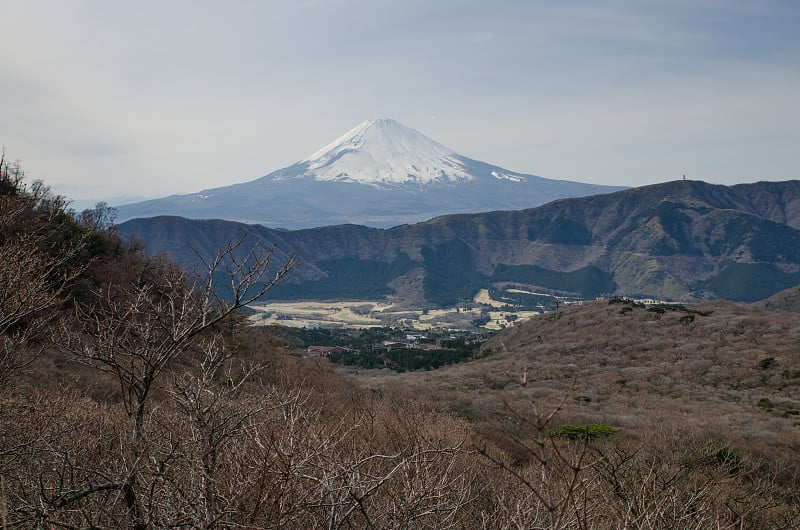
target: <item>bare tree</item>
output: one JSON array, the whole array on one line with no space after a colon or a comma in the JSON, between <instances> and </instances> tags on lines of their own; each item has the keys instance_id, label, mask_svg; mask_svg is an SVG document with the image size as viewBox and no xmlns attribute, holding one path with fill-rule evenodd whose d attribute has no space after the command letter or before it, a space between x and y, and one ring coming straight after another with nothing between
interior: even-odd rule
<instances>
[{"instance_id":1,"label":"bare tree","mask_svg":"<svg viewBox=\"0 0 800 530\"><path fill-rule=\"evenodd\" d=\"M509 474L529 492L534 506L542 508L547 520L538 523L551 530L570 527L586 528L585 520L586 514L581 505L581 492L591 479L588 473L603 457L601 453L596 461L588 461L590 433L580 437L577 444L563 444L552 434L554 418L561 409L569 393L567 392L556 406L544 412L535 409L531 412L522 412L507 401L503 401L503 409L510 424L500 427L523 457L534 462L533 473L512 464L502 455L490 449L484 444L478 451L501 470ZM532 507L530 512L536 514L541 510Z\"/></svg>"},{"instance_id":2,"label":"bare tree","mask_svg":"<svg viewBox=\"0 0 800 530\"><path fill-rule=\"evenodd\" d=\"M271 425L249 432L253 445L247 453L258 473L243 481L250 489L252 524L257 527L352 528L463 528L467 509L477 496L473 453L464 449L466 432L458 422L425 422L428 415L423 409L404 403L402 411L351 404L332 410L311 402L311 395L293 390L274 393L270 400L277 404Z\"/></svg>"},{"instance_id":3,"label":"bare tree","mask_svg":"<svg viewBox=\"0 0 800 530\"><path fill-rule=\"evenodd\" d=\"M196 345L202 334L230 317L239 309L256 300L285 278L294 265L294 256L277 268L271 267L275 246L265 251L257 244L240 256L239 249L244 242L244 237L217 253L212 260L204 262L191 273L166 260L148 260L141 266L133 281L124 285L112 282L95 291L95 303L77 305L75 321L80 325L75 329L73 323L65 323L63 348L73 354L76 359L112 376L118 383L124 406L131 423L130 438L131 451L125 477L114 484L122 492L133 528L142 529L149 525L137 486L137 476L140 465L147 407L150 396L161 375L176 357Z\"/></svg>"},{"instance_id":4,"label":"bare tree","mask_svg":"<svg viewBox=\"0 0 800 530\"><path fill-rule=\"evenodd\" d=\"M85 209L77 216L77 220L82 224L94 231L112 230L117 216L117 210L109 206L107 202L102 201L96 203L94 209Z\"/></svg>"},{"instance_id":5,"label":"bare tree","mask_svg":"<svg viewBox=\"0 0 800 530\"><path fill-rule=\"evenodd\" d=\"M55 316L52 309L62 302L65 289L82 273L87 264L76 262L76 257L85 249L85 232L64 237L59 233L70 223L61 208L40 207L50 200L39 185L31 193L23 184L23 173L19 165L7 163L4 153L0 160L0 387L6 386L12 373L30 364L42 349L31 347L31 342L38 337Z\"/></svg>"},{"instance_id":6,"label":"bare tree","mask_svg":"<svg viewBox=\"0 0 800 530\"><path fill-rule=\"evenodd\" d=\"M233 498L218 495L219 456L230 442L250 426L249 421L268 406L268 402L264 400L253 401L240 393L248 380L260 371L261 366L235 358L233 350L226 346L224 337L216 335L202 343L202 356L196 369L189 370L178 376L168 391L179 411L188 423L187 436L187 472L192 473L197 469L197 492L190 501L190 516L193 528L213 528L221 525L225 526L229 516L235 511Z\"/></svg>"}]
</instances>

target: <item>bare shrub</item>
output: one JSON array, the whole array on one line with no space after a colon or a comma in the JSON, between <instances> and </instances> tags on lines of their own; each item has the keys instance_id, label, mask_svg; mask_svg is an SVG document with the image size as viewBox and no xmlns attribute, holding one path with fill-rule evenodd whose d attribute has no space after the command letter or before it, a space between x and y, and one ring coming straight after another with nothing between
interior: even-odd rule
<instances>
[{"instance_id":1,"label":"bare shrub","mask_svg":"<svg viewBox=\"0 0 800 530\"><path fill-rule=\"evenodd\" d=\"M12 381L11 375L30 365L43 348L40 340L43 332L56 315L54 309L62 302L64 291L86 266L74 262L85 246L85 233L71 233L69 222L63 208L63 198L51 196L46 188L38 184L29 189L23 181L23 173L19 165L8 163L4 152L0 160L0 387L7 387Z\"/></svg>"}]
</instances>

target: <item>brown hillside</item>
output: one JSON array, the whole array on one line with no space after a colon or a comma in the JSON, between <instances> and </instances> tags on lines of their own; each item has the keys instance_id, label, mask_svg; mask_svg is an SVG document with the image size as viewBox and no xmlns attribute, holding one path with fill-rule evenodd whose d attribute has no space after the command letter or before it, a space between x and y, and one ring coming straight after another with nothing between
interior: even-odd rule
<instances>
[{"instance_id":1,"label":"brown hillside","mask_svg":"<svg viewBox=\"0 0 800 530\"><path fill-rule=\"evenodd\" d=\"M376 386L393 384L456 410L480 424L493 422L502 400L512 400L525 410L545 410L569 395L557 417L561 423L607 423L623 429L626 436L641 438L655 432L681 432L699 436L721 437L734 443L764 450L796 451L800 444L800 321L794 316L726 302L707 303L680 309L649 308L605 301L568 307L525 322L488 341L485 348L493 353L484 359L431 372L394 375L378 374L370 383ZM527 371L527 384L521 384Z\"/></svg>"},{"instance_id":2,"label":"brown hillside","mask_svg":"<svg viewBox=\"0 0 800 530\"><path fill-rule=\"evenodd\" d=\"M39 186L25 187L19 170L0 159L0 302L0 528L438 528L648 528L796 528L800 515L797 444L798 323L791 315L732 305L648 310L628 302L565 308L509 331L486 345L487 358L449 370L391 378L395 391L368 378L376 392L357 387L363 379L342 379L325 359L290 357L287 350L298 347L284 331L250 328L237 310L276 284L259 281L282 256L248 246L252 266L237 267L236 250L243 240L229 242L196 281L173 262L141 253L138 246L125 244L104 224L107 214L102 207L73 219L62 201ZM224 304L213 288L221 275L230 289ZM568 403L552 418L546 414L560 398ZM530 381L518 382L531 369Z\"/></svg>"},{"instance_id":3,"label":"brown hillside","mask_svg":"<svg viewBox=\"0 0 800 530\"><path fill-rule=\"evenodd\" d=\"M786 289L777 293L768 299L756 304L758 306L770 310L776 310L794 312L800 312L800 285L792 288Z\"/></svg>"}]
</instances>

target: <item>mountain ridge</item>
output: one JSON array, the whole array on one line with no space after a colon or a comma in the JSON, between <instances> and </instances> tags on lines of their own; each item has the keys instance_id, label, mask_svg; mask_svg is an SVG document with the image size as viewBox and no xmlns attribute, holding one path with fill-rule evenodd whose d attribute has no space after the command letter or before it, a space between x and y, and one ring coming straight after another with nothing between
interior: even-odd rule
<instances>
[{"instance_id":1,"label":"mountain ridge","mask_svg":"<svg viewBox=\"0 0 800 530\"><path fill-rule=\"evenodd\" d=\"M383 229L348 224L290 231L223 221L197 221L165 217L129 221L117 227L123 235L141 237L156 251L166 251L187 265L197 260L187 245L208 253L246 235L270 245L275 242L282 255L297 254L301 263L289 283L274 294L286 298L313 298L316 291L335 298L337 291L329 286L342 285L353 267L363 267L361 294L392 292L386 287L401 276L413 281L416 292L433 304L468 299L480 288L501 289L515 284L585 297L599 294L593 280L602 282L601 294L685 301L720 297L750 302L767 298L776 292L800 284L800 181L725 187L697 181L675 181L598 196L559 200L533 209L439 216L424 222ZM348 298L358 294L350 288Z\"/></svg>"}]
</instances>

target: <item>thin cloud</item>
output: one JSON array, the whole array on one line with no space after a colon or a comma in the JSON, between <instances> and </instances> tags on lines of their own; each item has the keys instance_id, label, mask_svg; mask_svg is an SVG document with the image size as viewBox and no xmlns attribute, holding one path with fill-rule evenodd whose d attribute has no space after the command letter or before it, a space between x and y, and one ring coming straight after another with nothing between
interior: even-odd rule
<instances>
[{"instance_id":1,"label":"thin cloud","mask_svg":"<svg viewBox=\"0 0 800 530\"><path fill-rule=\"evenodd\" d=\"M392 117L467 155L519 171L610 184L644 183L673 173L678 164L702 169L724 183L747 180L761 167L760 178L800 177L793 146L800 142L800 115L794 100L800 80L799 8L788 2L701 1L523 2L512 1L372 2L361 0L286 2L74 2L11 0L4 7L4 20L13 20L0 35L0 96L6 104L0 111L0 139L11 156L21 158L29 173L95 199L123 195L160 196L250 180L300 159L371 115Z\"/></svg>"}]
</instances>

